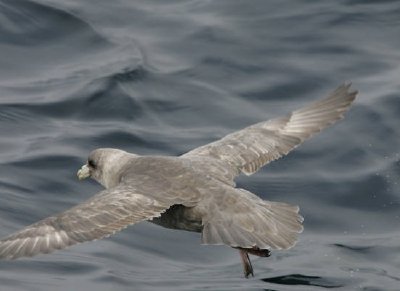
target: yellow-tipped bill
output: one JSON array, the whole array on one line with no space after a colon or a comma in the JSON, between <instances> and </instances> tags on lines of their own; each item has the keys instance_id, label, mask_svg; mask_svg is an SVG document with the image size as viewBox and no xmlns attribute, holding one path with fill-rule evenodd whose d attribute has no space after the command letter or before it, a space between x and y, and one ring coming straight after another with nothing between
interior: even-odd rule
<instances>
[{"instance_id":1,"label":"yellow-tipped bill","mask_svg":"<svg viewBox=\"0 0 400 291\"><path fill-rule=\"evenodd\" d=\"M82 180L89 177L90 175L90 170L89 168L86 164L82 166L80 170L78 170L77 175L79 180Z\"/></svg>"}]
</instances>

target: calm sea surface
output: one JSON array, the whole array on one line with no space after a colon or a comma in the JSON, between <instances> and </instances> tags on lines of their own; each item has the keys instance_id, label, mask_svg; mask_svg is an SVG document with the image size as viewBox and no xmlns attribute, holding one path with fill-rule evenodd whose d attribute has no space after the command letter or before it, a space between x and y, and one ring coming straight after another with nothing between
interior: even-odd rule
<instances>
[{"instance_id":1,"label":"calm sea surface","mask_svg":"<svg viewBox=\"0 0 400 291\"><path fill-rule=\"evenodd\" d=\"M400 290L400 2L355 0L327 1L210 1L52 0L0 0L0 235L5 236L24 226L81 202L102 188L94 182L76 180L76 172L92 149L99 147L114 147L142 154L178 155L250 124L286 113L321 97L345 81L351 81L360 94L345 120L312 139L286 157L270 165L252 177L239 177L238 184L266 199L300 205L306 229L292 250L273 252L271 258L252 258L256 277L244 280L237 251L221 246L201 246L198 234L169 230L146 222L131 227L109 239L79 245L48 255L14 261L0 261L0 290L96 290L319 290L328 289L351 290Z\"/></svg>"}]
</instances>

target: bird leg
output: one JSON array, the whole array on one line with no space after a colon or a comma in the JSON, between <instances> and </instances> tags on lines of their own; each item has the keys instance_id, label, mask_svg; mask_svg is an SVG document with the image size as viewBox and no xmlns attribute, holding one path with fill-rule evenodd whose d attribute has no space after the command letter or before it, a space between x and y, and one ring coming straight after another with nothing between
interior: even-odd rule
<instances>
[{"instance_id":1,"label":"bird leg","mask_svg":"<svg viewBox=\"0 0 400 291\"><path fill-rule=\"evenodd\" d=\"M242 261L243 269L245 277L248 278L250 274L251 275L254 277L254 274L252 265L247 251L243 249L239 249L240 256Z\"/></svg>"},{"instance_id":2,"label":"bird leg","mask_svg":"<svg viewBox=\"0 0 400 291\"><path fill-rule=\"evenodd\" d=\"M242 262L244 274L247 279L251 274L254 278L254 274L252 265L248 254L250 254L261 257L268 257L272 254L271 253L268 249L259 249L258 247L248 248L244 248L236 247L239 251Z\"/></svg>"}]
</instances>

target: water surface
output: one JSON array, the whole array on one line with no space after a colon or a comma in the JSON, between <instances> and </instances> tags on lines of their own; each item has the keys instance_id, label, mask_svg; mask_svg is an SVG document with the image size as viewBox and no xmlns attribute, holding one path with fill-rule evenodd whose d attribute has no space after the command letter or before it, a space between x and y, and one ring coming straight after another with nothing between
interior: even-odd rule
<instances>
[{"instance_id":1,"label":"water surface","mask_svg":"<svg viewBox=\"0 0 400 291\"><path fill-rule=\"evenodd\" d=\"M83 201L101 189L96 183L77 181L75 174L91 150L98 147L114 147L141 154L178 155L250 124L286 113L321 97L346 80L361 92L345 120L309 141L286 157L270 165L255 175L238 179L238 185L267 199L300 205L305 227L295 248L287 251L273 252L270 258L253 259L256 277L244 280L237 252L227 247L200 246L199 234L169 230L147 223L135 225L109 239L80 245L49 255L0 263L0 290L226 290L398 290L400 282L400 217L399 194L400 162L399 147L400 3L396 1L205 1L112 1L0 0L0 235L5 236L24 226Z\"/></svg>"}]
</instances>

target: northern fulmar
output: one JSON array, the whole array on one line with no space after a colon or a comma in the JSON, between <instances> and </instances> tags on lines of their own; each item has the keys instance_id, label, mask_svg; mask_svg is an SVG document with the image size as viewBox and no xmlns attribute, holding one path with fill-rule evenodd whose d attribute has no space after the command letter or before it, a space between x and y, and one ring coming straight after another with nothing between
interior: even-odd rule
<instances>
[{"instance_id":1,"label":"northern fulmar","mask_svg":"<svg viewBox=\"0 0 400 291\"><path fill-rule=\"evenodd\" d=\"M77 173L80 180L90 177L104 186L105 190L101 191L86 201L61 213L44 219L24 228L0 241L0 259L13 259L32 256L41 253L47 253L79 243L107 237L132 224L147 220L168 228L197 232L201 232L201 243L209 245L226 245L239 250L245 276L254 275L249 254L265 257L270 256L270 250L279 250L288 249L294 245L298 235L303 229L303 218L299 213L299 207L284 203L267 201L244 189L235 187L235 177L241 173L251 175L263 166L287 154L308 138L342 118L356 97L357 91L350 91L350 84L345 84L340 86L327 97L285 116L258 123L228 135L219 140L192 150L178 157L166 156L142 156L117 149L101 148L91 152L86 163Z\"/></svg>"}]
</instances>

